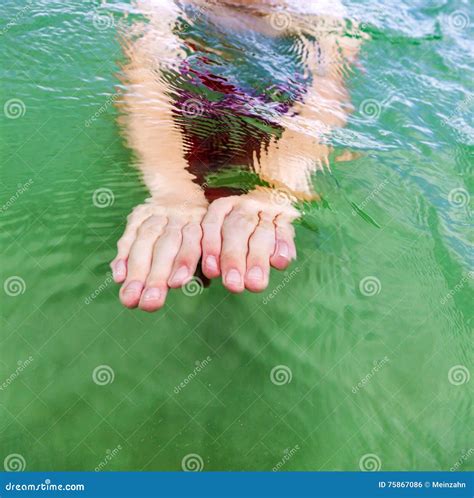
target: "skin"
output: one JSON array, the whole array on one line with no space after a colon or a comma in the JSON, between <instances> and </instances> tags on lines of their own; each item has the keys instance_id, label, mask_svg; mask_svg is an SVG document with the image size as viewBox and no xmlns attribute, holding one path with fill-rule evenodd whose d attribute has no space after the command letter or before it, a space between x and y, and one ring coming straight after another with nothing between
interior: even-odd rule
<instances>
[{"instance_id":1,"label":"skin","mask_svg":"<svg viewBox=\"0 0 474 498\"><path fill-rule=\"evenodd\" d=\"M125 231L117 245L117 254L111 265L115 281L121 284L120 299L124 306L152 312L164 306L169 289L179 288L191 280L202 257L202 272L209 278L221 278L224 286L231 292L261 292L268 286L270 269L284 270L296 256L293 222L299 215L293 204L296 200L316 198L311 186L311 174L329 167L328 156L330 149L321 142L321 136L333 127L345 125L348 97L343 81L343 63L357 52L357 43L341 45L341 40L335 35L319 37L319 43L330 62L328 71L322 76L316 73L317 68L308 62L308 70L314 71L313 87L308 91L304 102L297 103L293 109L295 116L283 116L280 124L286 128L281 138L273 142L255 158L254 169L272 188L258 188L244 195L221 198L209 204L199 186L194 183L184 156L183 136L173 120L173 104L168 95L166 82L156 76L156 57L169 61L178 60L180 55L169 41L173 39L172 27L177 14L172 4L158 12L143 2L139 5L150 19L146 32L132 41L125 41L123 46L130 62L123 69L126 88L122 103L124 111L121 123L129 146L135 151L144 181L150 192L150 198L143 204L136 207L128 217ZM261 15L244 13L246 30L249 26L270 36L282 36L285 32L274 29L265 13L269 3L262 0L244 2L258 12L262 8ZM236 23L235 9L238 1L212 1L209 13L223 23ZM312 28L307 18L300 24L296 15L291 29L304 32ZM308 61L313 60L316 47L307 42Z\"/></svg>"}]
</instances>

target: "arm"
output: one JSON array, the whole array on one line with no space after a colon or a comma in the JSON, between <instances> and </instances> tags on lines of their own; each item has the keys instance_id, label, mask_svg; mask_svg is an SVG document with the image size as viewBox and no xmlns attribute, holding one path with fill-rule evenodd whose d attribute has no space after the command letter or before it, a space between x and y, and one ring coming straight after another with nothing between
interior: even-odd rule
<instances>
[{"instance_id":1,"label":"arm","mask_svg":"<svg viewBox=\"0 0 474 498\"><path fill-rule=\"evenodd\" d=\"M359 49L359 39L342 36L342 26L338 28L336 22L341 25L342 21L320 17L307 24L302 22L298 30L301 39L305 41L305 47L308 69L312 74L312 83L305 96L304 101L296 103L292 109L294 115L283 116L280 123L285 131L278 142L273 142L256 163L257 170L260 176L272 185L287 190L290 195L301 200L308 200L316 197L313 191L311 177L314 172L329 166L328 157L331 148L325 144L325 138L333 128L345 126L351 108L349 96L344 81L344 75L348 63L353 62ZM318 30L318 26L328 26L334 26L335 33ZM316 42L311 41L305 34L309 34Z\"/></svg>"},{"instance_id":2,"label":"arm","mask_svg":"<svg viewBox=\"0 0 474 498\"><path fill-rule=\"evenodd\" d=\"M147 32L132 42L125 42L124 49L130 62L123 68L123 78L126 88L123 100L124 113L121 118L124 133L128 144L137 156L137 165L142 173L144 181L151 194L151 201L167 205L184 203L187 205L194 204L204 207L208 204L202 190L194 181L194 176L187 170L188 164L185 159L182 133L177 127L173 117L173 105L169 92L169 84L162 80L161 70L170 70L166 65L168 60L170 65L179 61L178 50L173 48L174 35L171 30L174 20L171 14L161 10L153 15L151 23L146 26Z\"/></svg>"},{"instance_id":3,"label":"arm","mask_svg":"<svg viewBox=\"0 0 474 498\"><path fill-rule=\"evenodd\" d=\"M125 91L122 102L123 112L121 118L124 134L130 147L134 150L143 179L152 196L143 204L137 206L128 217L125 231L117 244L117 254L111 265L115 282L123 284L120 290L120 299L125 306L131 308L139 307L147 311L155 311L164 305L169 289L183 286L192 279L201 255L201 222L208 205L200 186L194 183L185 161L182 136L173 119L173 105L161 71L170 70L179 58L172 48L174 36L171 31L175 18L172 12L165 12L164 8L155 13L151 12L151 23L139 28L139 33L132 31L124 42L124 49L130 62L122 69Z\"/></svg>"},{"instance_id":4,"label":"arm","mask_svg":"<svg viewBox=\"0 0 474 498\"><path fill-rule=\"evenodd\" d=\"M325 33L318 41L326 61L327 72L320 73L316 62L307 64L313 75L312 85L309 89L304 100L293 107L294 115L283 116L280 123L284 130L281 138L260 151L260 157L254 157L254 166L260 177L269 183L272 188L257 187L247 194L219 199L211 204L203 221L203 272L210 279L222 275L224 285L232 292L242 292L244 288L256 292L264 290L269 282L270 266L283 271L296 256L295 233L292 223L300 214L291 203L297 199L303 200L316 198L312 188L312 173L328 164L329 147L325 143L324 139L331 129L345 124L349 107L349 99L343 78L346 60L354 56L357 51L357 44L348 43L340 37ZM316 61L317 45L307 39L307 61Z\"/></svg>"}]
</instances>

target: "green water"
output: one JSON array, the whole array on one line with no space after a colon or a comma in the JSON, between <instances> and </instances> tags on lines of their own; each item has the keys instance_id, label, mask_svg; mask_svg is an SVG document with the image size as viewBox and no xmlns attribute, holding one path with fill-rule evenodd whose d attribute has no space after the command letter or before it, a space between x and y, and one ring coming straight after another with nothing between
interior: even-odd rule
<instances>
[{"instance_id":1,"label":"green water","mask_svg":"<svg viewBox=\"0 0 474 498\"><path fill-rule=\"evenodd\" d=\"M333 133L335 149L359 152L358 160L332 164L332 175L320 175L316 183L326 202L307 216L306 226L297 226L298 261L285 273L273 273L267 293L231 295L217 281L195 297L172 291L163 310L152 315L122 308L117 297L118 290L107 275L128 212L147 196L120 135L113 103L121 52L114 27L97 21L97 15L111 15L117 23L128 5L114 1L97 11L98 2L5 0L0 15L1 74L0 103L1 212L0 461L31 470L181 470L192 455L203 470L349 470L380 468L384 470L473 470L472 399L472 207L473 99L472 43L474 12L462 1L413 2L393 5L379 2L347 3L351 13L363 21L373 38L362 46L360 65L347 82L355 109L346 128ZM376 100L374 117L367 98Z\"/></svg>"}]
</instances>

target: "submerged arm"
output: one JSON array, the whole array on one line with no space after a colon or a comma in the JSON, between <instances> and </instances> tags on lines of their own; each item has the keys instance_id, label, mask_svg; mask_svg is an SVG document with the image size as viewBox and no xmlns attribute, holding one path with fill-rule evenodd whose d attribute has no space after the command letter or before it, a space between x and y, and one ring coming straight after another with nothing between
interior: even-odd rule
<instances>
[{"instance_id":1,"label":"submerged arm","mask_svg":"<svg viewBox=\"0 0 474 498\"><path fill-rule=\"evenodd\" d=\"M173 70L166 67L167 62L175 65L179 60L177 52L173 47L172 19L166 19L163 14L159 20L153 20L147 27L147 32L140 37L124 47L130 61L123 69L123 76L126 86L123 102L124 106L124 113L121 119L128 144L135 152L138 160L137 165L143 175L143 179L151 194L152 199L167 204L192 203L205 207L207 203L201 188L193 182L194 176L187 170L188 164L185 157L182 132L176 125L173 115L173 100L169 92L169 85L163 80L163 71Z\"/></svg>"},{"instance_id":2,"label":"submerged arm","mask_svg":"<svg viewBox=\"0 0 474 498\"><path fill-rule=\"evenodd\" d=\"M201 222L207 207L207 202L200 187L193 182L194 178L187 169L181 131L176 127L173 117L173 99L163 78L167 71L172 70L172 64L179 60L173 52L173 35L170 30L175 19L160 10L157 14L159 19L152 18L150 23L143 27L136 38L134 32L130 33L129 41L123 46L130 60L123 72L125 91L122 102L123 108L121 119L128 144L136 153L138 166L151 196L145 203L136 207L128 218L125 231L117 244L117 255L111 264L115 281L123 284L120 291L121 302L128 308L138 307L147 311L155 311L164 305L169 289L184 285L192 279L201 255Z\"/></svg>"},{"instance_id":3,"label":"submerged arm","mask_svg":"<svg viewBox=\"0 0 474 498\"><path fill-rule=\"evenodd\" d=\"M345 126L351 107L349 95L344 83L344 79L349 63L355 59L360 41L354 38L342 37L340 26L336 33L325 31L319 33L312 31L310 39L305 36L310 29L302 27L300 36L305 41L306 63L307 69L311 72L312 82L302 101L295 104L288 115L283 116L280 123L284 130L280 139L272 143L256 162L257 171L262 178L272 185L287 190L289 194L300 200L308 200L316 197L312 188L312 173L329 166L328 157L331 149L326 144L328 135L333 128ZM323 26L323 17L313 21L316 26Z\"/></svg>"}]
</instances>

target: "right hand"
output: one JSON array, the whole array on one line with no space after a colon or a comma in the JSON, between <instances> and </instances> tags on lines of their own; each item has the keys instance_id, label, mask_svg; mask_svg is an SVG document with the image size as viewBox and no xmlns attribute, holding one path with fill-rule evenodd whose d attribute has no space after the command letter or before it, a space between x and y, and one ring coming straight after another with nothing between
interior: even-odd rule
<instances>
[{"instance_id":1,"label":"right hand","mask_svg":"<svg viewBox=\"0 0 474 498\"><path fill-rule=\"evenodd\" d=\"M169 288L177 288L191 281L201 256L201 241L202 235L201 222L206 212L205 203L192 204L187 201L170 205L159 204L156 200L150 199L145 203L136 207L128 217L125 231L117 244L118 252L111 264L114 280L122 285L120 292L120 299L123 305L129 308L138 307L145 311L155 311L164 305Z\"/></svg>"}]
</instances>

